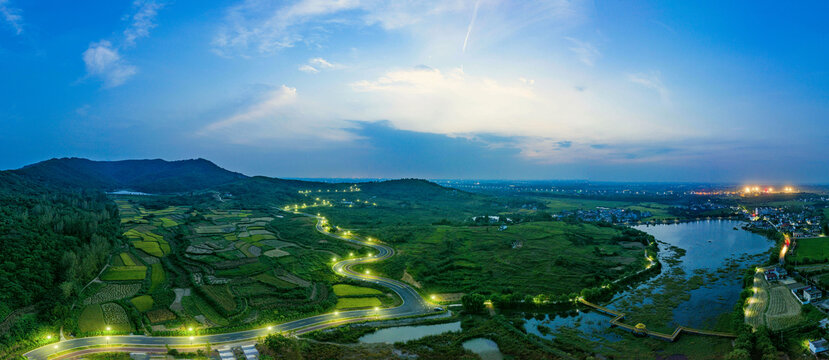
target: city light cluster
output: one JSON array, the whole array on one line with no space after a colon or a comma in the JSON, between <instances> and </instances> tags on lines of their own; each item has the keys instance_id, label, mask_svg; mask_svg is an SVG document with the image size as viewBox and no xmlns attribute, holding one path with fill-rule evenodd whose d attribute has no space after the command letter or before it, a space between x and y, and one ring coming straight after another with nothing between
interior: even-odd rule
<instances>
[{"instance_id":1,"label":"city light cluster","mask_svg":"<svg viewBox=\"0 0 829 360\"><path fill-rule=\"evenodd\" d=\"M795 189L790 186L785 186L779 189L771 186L766 187L762 186L753 185L749 186L745 186L741 189L743 194L763 194L786 193L794 193Z\"/></svg>"}]
</instances>

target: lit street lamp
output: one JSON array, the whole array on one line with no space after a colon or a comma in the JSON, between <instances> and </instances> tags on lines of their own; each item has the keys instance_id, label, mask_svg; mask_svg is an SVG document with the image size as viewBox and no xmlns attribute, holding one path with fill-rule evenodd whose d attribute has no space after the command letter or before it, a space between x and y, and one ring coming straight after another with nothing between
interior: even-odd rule
<instances>
[{"instance_id":1,"label":"lit street lamp","mask_svg":"<svg viewBox=\"0 0 829 360\"><path fill-rule=\"evenodd\" d=\"M194 337L192 336L189 337L190 341L190 345L194 344L193 343Z\"/></svg>"}]
</instances>

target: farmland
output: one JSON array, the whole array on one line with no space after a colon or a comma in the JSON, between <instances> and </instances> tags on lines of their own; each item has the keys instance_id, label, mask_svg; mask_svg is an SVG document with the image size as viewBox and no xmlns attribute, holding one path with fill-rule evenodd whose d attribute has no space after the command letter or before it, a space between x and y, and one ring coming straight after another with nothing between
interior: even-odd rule
<instances>
[{"instance_id":1,"label":"farmland","mask_svg":"<svg viewBox=\"0 0 829 360\"><path fill-rule=\"evenodd\" d=\"M82 311L78 320L78 325L81 332L89 332L100 331L105 329L106 324L103 311L100 305L88 305Z\"/></svg>"},{"instance_id":2,"label":"farmland","mask_svg":"<svg viewBox=\"0 0 829 360\"><path fill-rule=\"evenodd\" d=\"M816 238L798 239L797 242L797 247L791 259L791 261L799 263L804 262L808 263L815 262L829 262L829 238L823 237Z\"/></svg>"},{"instance_id":3,"label":"farmland","mask_svg":"<svg viewBox=\"0 0 829 360\"><path fill-rule=\"evenodd\" d=\"M127 281L142 280L146 277L147 267L145 266L111 266L105 270L105 271L101 276L102 280L109 281Z\"/></svg>"},{"instance_id":4,"label":"farmland","mask_svg":"<svg viewBox=\"0 0 829 360\"><path fill-rule=\"evenodd\" d=\"M141 287L139 283L125 284L114 283L104 285L102 288L91 296L86 298L84 302L86 304L97 304L131 297L138 293Z\"/></svg>"},{"instance_id":5,"label":"farmland","mask_svg":"<svg viewBox=\"0 0 829 360\"><path fill-rule=\"evenodd\" d=\"M382 305L381 301L375 297L355 297L351 298L340 298L337 300L336 309L350 309L371 308L376 307Z\"/></svg>"},{"instance_id":6,"label":"farmland","mask_svg":"<svg viewBox=\"0 0 829 360\"><path fill-rule=\"evenodd\" d=\"M131 303L135 306L135 308L142 312L145 312L151 309L153 305L153 300L151 296L147 295L142 295L131 299Z\"/></svg>"},{"instance_id":7,"label":"farmland","mask_svg":"<svg viewBox=\"0 0 829 360\"><path fill-rule=\"evenodd\" d=\"M179 206L157 207L151 198L147 206L140 201L149 199L127 197L115 199L122 216L123 235L128 241L131 250L118 252L99 279L105 283L91 288L85 302L103 304L115 300L124 300L123 304L142 313L150 324L163 324L163 328L170 330L180 329L187 324L203 328L237 325L235 315L251 312L257 321L266 321L274 314L273 309L285 306L300 313L312 313L321 309L335 309L337 296L329 285L338 279L330 270L329 262L332 255L343 257L350 252L364 252L359 246L333 241L315 231L315 221L304 216L240 209L198 208ZM383 292L373 289L340 284L337 288L350 294L384 296L382 300L377 298L355 300L378 306L387 300ZM118 311L110 306L110 317ZM179 297L173 291L188 294ZM193 276L195 284L188 281Z\"/></svg>"},{"instance_id":8,"label":"farmland","mask_svg":"<svg viewBox=\"0 0 829 360\"><path fill-rule=\"evenodd\" d=\"M345 284L337 284L333 286L334 292L338 296L352 296L375 295L380 295L383 293L380 291L375 289Z\"/></svg>"},{"instance_id":9,"label":"farmland","mask_svg":"<svg viewBox=\"0 0 829 360\"><path fill-rule=\"evenodd\" d=\"M765 318L767 326L772 330L781 330L796 325L802 321L801 310L801 304L796 300L787 287L783 286L774 286L769 289L769 301L767 309L765 313Z\"/></svg>"}]
</instances>

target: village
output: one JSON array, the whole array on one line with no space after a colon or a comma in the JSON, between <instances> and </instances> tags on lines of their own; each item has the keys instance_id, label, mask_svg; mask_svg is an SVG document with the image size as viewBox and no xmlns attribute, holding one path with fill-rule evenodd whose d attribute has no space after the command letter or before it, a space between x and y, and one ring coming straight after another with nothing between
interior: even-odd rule
<instances>
[{"instance_id":1,"label":"village","mask_svg":"<svg viewBox=\"0 0 829 360\"><path fill-rule=\"evenodd\" d=\"M775 230L784 233L791 234L792 239L817 237L825 231L821 225L822 216L820 210L816 210L814 206L808 205L804 206L790 207L786 206L782 207L762 207L750 209L742 208L742 212L746 218L747 224L743 227L748 230Z\"/></svg>"}]
</instances>

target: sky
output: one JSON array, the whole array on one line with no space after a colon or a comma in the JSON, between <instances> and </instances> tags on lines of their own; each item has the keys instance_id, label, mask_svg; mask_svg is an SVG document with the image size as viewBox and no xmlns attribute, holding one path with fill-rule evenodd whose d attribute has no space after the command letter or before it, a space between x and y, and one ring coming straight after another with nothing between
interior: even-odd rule
<instances>
[{"instance_id":1,"label":"sky","mask_svg":"<svg viewBox=\"0 0 829 360\"><path fill-rule=\"evenodd\" d=\"M99 160L147 158L179 159L205 158L236 172L279 177L546 179L582 179L608 181L660 181L829 183L829 22L825 21L828 2L616 1L379 0L217 1L208 0L62 1L0 0L0 169L12 169L54 157L84 157Z\"/></svg>"}]
</instances>

